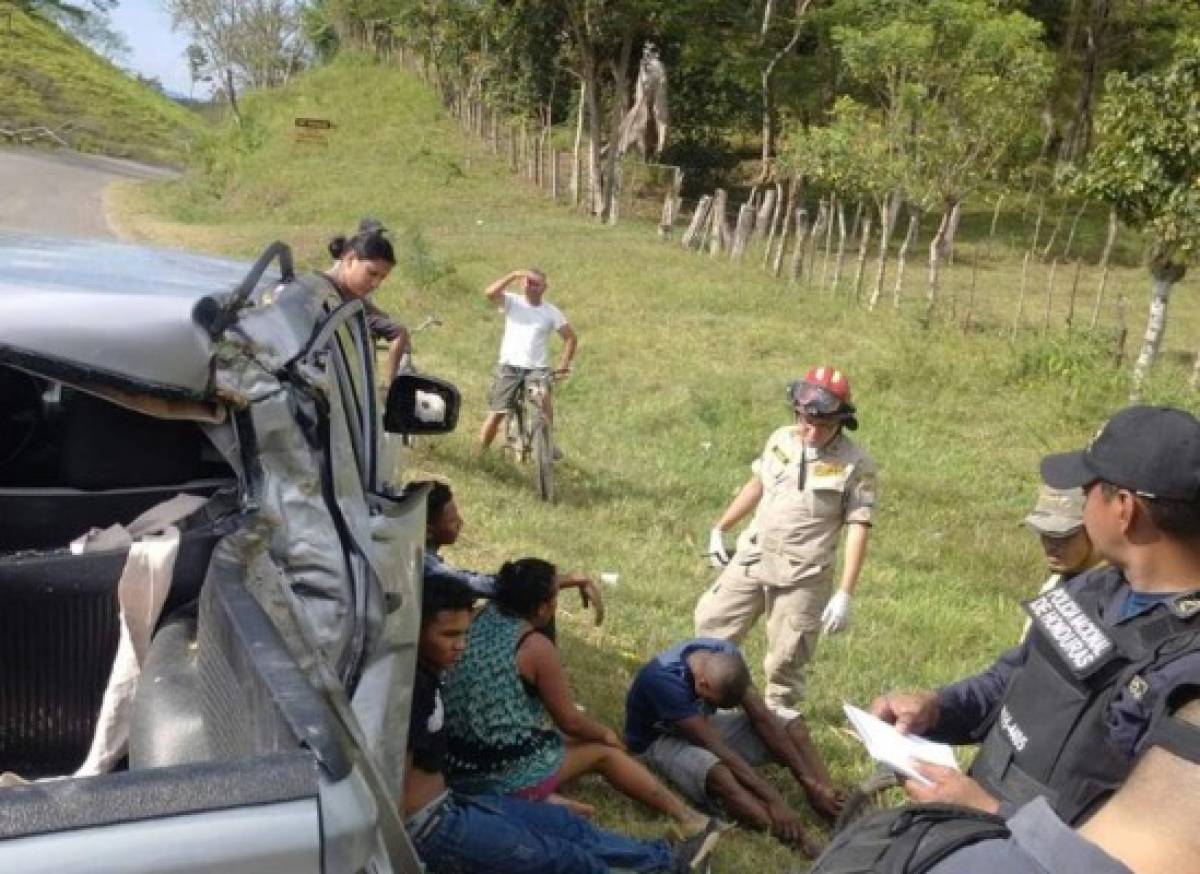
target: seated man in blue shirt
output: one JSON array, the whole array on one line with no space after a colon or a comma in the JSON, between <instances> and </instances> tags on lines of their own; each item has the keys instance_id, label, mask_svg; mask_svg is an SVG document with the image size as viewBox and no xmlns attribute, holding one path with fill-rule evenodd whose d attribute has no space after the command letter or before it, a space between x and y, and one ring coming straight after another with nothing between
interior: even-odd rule
<instances>
[{"instance_id":1,"label":"seated man in blue shirt","mask_svg":"<svg viewBox=\"0 0 1200 874\"><path fill-rule=\"evenodd\" d=\"M1041 476L1052 488L1084 488L1084 525L1099 554L1108 562L1040 595L1025 606L1034 623L1029 637L982 673L937 690L886 694L872 703L873 713L904 731L955 744L983 742L968 775L935 766L922 768L931 785L908 784L914 800L958 803L1005 814L1041 795L1070 826L1083 821L1122 783L1166 702L1200 673L1200 421L1183 410L1135 405L1112 416L1085 450L1044 457Z\"/></svg>"},{"instance_id":2,"label":"seated man in blue shirt","mask_svg":"<svg viewBox=\"0 0 1200 874\"><path fill-rule=\"evenodd\" d=\"M734 820L757 829L769 830L812 857L816 845L806 836L799 818L777 790L754 769L774 761L785 765L803 788L815 810L826 819L836 817L841 802L800 718L786 723L770 711L753 686L746 663L735 644L719 639L697 638L682 643L652 658L636 675L626 699L625 739L628 749L676 785L685 796L701 806L719 802Z\"/></svg>"}]
</instances>

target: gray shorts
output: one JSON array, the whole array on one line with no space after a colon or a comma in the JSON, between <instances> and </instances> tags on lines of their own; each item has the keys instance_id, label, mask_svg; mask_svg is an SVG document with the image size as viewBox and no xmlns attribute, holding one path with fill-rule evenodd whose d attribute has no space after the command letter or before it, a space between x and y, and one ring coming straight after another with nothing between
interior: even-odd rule
<instances>
[{"instance_id":1,"label":"gray shorts","mask_svg":"<svg viewBox=\"0 0 1200 874\"><path fill-rule=\"evenodd\" d=\"M640 757L650 767L672 783L694 804L703 805L711 804L706 787L707 774L720 760L710 751L676 735L663 735L653 742ZM773 755L756 733L748 716L740 709L719 711L708 718L710 723L720 734L725 742L751 766L758 767L775 761Z\"/></svg>"},{"instance_id":2,"label":"gray shorts","mask_svg":"<svg viewBox=\"0 0 1200 874\"><path fill-rule=\"evenodd\" d=\"M526 379L531 375L544 377L550 373L549 368L526 368L510 365L502 364L497 366L488 394L488 408L490 412L506 412L515 407Z\"/></svg>"}]
</instances>

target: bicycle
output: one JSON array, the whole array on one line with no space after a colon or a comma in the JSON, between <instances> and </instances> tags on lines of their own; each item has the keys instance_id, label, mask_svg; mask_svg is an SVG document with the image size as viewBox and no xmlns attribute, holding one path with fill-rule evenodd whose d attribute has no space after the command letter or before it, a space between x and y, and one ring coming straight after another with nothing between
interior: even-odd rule
<instances>
[{"instance_id":1,"label":"bicycle","mask_svg":"<svg viewBox=\"0 0 1200 874\"><path fill-rule=\"evenodd\" d=\"M552 426L545 413L553 383L566 377L566 372L539 368L528 373L507 412L505 445L522 463L533 460L534 483L540 498L548 502L554 502L553 466L555 451Z\"/></svg>"}]
</instances>

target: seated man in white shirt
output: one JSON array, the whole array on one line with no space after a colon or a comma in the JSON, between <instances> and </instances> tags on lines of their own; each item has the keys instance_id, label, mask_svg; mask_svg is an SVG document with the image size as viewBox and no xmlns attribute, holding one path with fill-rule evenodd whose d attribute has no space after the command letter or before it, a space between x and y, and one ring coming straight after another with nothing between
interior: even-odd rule
<instances>
[{"instance_id":1,"label":"seated man in white shirt","mask_svg":"<svg viewBox=\"0 0 1200 874\"><path fill-rule=\"evenodd\" d=\"M548 370L548 343L551 333L558 333L563 340L562 357L554 375L568 373L577 348L577 336L564 315L558 308L544 298L547 282L545 273L537 268L513 271L497 279L485 289L484 294L505 316L505 329L501 345L498 365L489 394L489 412L479 433L479 450L486 450L495 437L508 411L513 405L530 372ZM553 423L551 400L548 393L545 402L546 419ZM522 283L522 294L507 291L508 287L519 279Z\"/></svg>"}]
</instances>

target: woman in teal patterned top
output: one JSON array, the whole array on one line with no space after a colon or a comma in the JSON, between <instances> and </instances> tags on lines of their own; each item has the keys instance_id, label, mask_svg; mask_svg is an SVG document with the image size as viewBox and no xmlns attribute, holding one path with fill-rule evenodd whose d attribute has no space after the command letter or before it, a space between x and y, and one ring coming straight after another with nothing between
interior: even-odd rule
<instances>
[{"instance_id":1,"label":"woman in teal patterned top","mask_svg":"<svg viewBox=\"0 0 1200 874\"><path fill-rule=\"evenodd\" d=\"M546 636L535 632L553 620L557 606L556 569L550 562L529 558L504 564L497 576L495 599L473 620L464 656L446 678L443 691L448 741L446 776L455 791L472 794L506 793L531 800L558 800L557 788L581 775L597 771L617 790L675 819L683 837L702 831L709 821L665 788L641 763L626 752L616 732L581 713L576 706L556 647Z\"/></svg>"}]
</instances>

